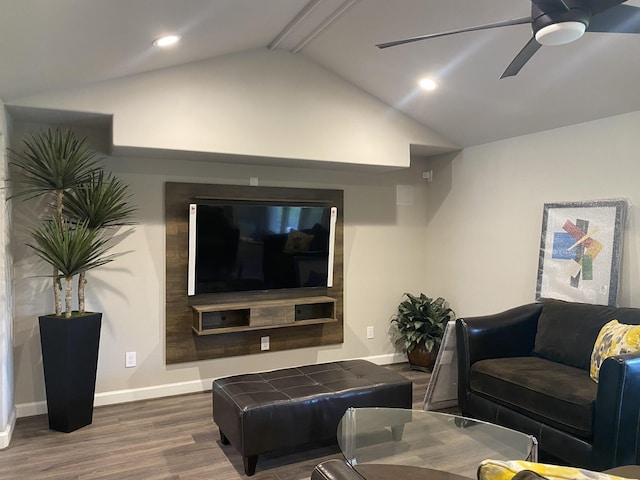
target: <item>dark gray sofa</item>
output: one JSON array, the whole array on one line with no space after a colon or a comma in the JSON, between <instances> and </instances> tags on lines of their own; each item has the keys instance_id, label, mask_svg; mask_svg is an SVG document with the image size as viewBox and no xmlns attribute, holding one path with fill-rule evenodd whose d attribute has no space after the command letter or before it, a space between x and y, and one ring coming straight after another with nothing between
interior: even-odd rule
<instances>
[{"instance_id":1,"label":"dark gray sofa","mask_svg":"<svg viewBox=\"0 0 640 480\"><path fill-rule=\"evenodd\" d=\"M457 319L456 324L458 366L458 402L463 415L495 423L533 435L539 440L539 449L570 465L600 471L617 466L638 463L640 459L639 417L640 405L640 355L626 354L606 359L601 366L599 383L594 382L588 374L592 349L601 327L612 319L627 324L640 324L640 309L608 307L552 300L520 306L504 312L480 317Z\"/></svg>"}]
</instances>

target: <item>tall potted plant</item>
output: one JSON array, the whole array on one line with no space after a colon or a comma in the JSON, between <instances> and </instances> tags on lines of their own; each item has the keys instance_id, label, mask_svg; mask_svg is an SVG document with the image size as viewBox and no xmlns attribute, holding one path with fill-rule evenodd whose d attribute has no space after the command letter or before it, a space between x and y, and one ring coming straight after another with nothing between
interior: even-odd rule
<instances>
[{"instance_id":1,"label":"tall potted plant","mask_svg":"<svg viewBox=\"0 0 640 480\"><path fill-rule=\"evenodd\" d=\"M130 205L128 187L99 166L100 155L88 146L86 139L79 139L72 131L56 129L31 133L24 138L22 151L10 150L14 191L9 198L20 197L27 199L44 196L49 200L41 222L30 230L33 242L28 244L35 254L51 266L55 314L39 316L39 321L49 422L50 429L69 432L90 424L92 420L99 341L102 313L85 311L85 298L86 272L110 262L115 258L107 253L114 243L108 230L129 223L135 208ZM72 310L73 281L77 277L78 309ZM61 303L64 291L64 311Z\"/></svg>"},{"instance_id":2,"label":"tall potted plant","mask_svg":"<svg viewBox=\"0 0 640 480\"><path fill-rule=\"evenodd\" d=\"M393 328L393 340L397 347L407 353L411 369L426 371L434 365L447 322L455 316L453 310L447 306L447 302L441 297L433 299L422 293L417 297L409 293L404 293L404 299L398 306L398 310L391 320Z\"/></svg>"}]
</instances>

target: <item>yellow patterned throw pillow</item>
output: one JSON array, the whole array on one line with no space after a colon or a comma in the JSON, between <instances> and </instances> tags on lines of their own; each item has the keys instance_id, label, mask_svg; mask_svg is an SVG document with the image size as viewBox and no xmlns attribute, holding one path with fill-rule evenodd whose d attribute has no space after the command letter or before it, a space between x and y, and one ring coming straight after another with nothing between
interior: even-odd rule
<instances>
[{"instance_id":1,"label":"yellow patterned throw pillow","mask_svg":"<svg viewBox=\"0 0 640 480\"><path fill-rule=\"evenodd\" d=\"M590 375L593 380L598 382L600 367L606 358L616 355L628 353L636 353L640 352L640 325L633 325L621 324L616 320L611 320L602 327L595 342L591 357L590 370Z\"/></svg>"},{"instance_id":2,"label":"yellow patterned throw pillow","mask_svg":"<svg viewBox=\"0 0 640 480\"><path fill-rule=\"evenodd\" d=\"M516 473L525 470L533 471L549 480L625 480L621 477L577 468L530 462L516 460L512 461L483 460L478 468L477 480L511 480Z\"/></svg>"}]
</instances>

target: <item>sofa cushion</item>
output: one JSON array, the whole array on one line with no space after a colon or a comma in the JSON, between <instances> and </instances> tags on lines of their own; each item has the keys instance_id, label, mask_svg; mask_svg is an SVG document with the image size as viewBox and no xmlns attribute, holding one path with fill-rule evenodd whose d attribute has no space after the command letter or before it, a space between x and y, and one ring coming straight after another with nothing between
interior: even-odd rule
<instances>
[{"instance_id":1,"label":"sofa cushion","mask_svg":"<svg viewBox=\"0 0 640 480\"><path fill-rule=\"evenodd\" d=\"M513 480L517 474L518 476L516 480L535 479L537 475L549 480L623 480L624 477L572 467L530 462L517 460L501 461L488 459L481 462L478 468L477 477L478 480ZM518 472L532 472L534 475L522 477Z\"/></svg>"},{"instance_id":2,"label":"sofa cushion","mask_svg":"<svg viewBox=\"0 0 640 480\"><path fill-rule=\"evenodd\" d=\"M533 353L544 358L588 371L590 367L591 353L597 337L602 327L608 322L614 319L626 324L640 324L640 309L632 308L620 308L563 301L559 300L546 300L539 318Z\"/></svg>"},{"instance_id":3,"label":"sofa cushion","mask_svg":"<svg viewBox=\"0 0 640 480\"><path fill-rule=\"evenodd\" d=\"M483 360L472 364L470 374L470 389L500 404L554 427L585 439L592 438L592 428L593 408L597 393L597 384L592 381L588 373L579 369L537 357L515 357Z\"/></svg>"},{"instance_id":4,"label":"sofa cushion","mask_svg":"<svg viewBox=\"0 0 640 480\"><path fill-rule=\"evenodd\" d=\"M621 324L616 320L612 320L602 327L594 345L591 358L590 375L593 380L598 382L599 375L599 371L603 361L607 358L615 355L640 352L640 326Z\"/></svg>"}]
</instances>

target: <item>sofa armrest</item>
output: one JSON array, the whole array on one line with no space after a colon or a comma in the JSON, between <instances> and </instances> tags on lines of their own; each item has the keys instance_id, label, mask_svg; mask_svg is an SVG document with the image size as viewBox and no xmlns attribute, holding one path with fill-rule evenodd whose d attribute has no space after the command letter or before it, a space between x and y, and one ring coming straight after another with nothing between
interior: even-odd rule
<instances>
[{"instance_id":1,"label":"sofa armrest","mask_svg":"<svg viewBox=\"0 0 640 480\"><path fill-rule=\"evenodd\" d=\"M640 413L639 409L640 389L640 354L625 354L606 358L600 369L598 388L594 414L595 419L593 444L594 450L597 454L596 463L599 469L614 465L637 464L640 459Z\"/></svg>"},{"instance_id":2,"label":"sofa armrest","mask_svg":"<svg viewBox=\"0 0 640 480\"><path fill-rule=\"evenodd\" d=\"M490 358L497 358L521 356L530 356L534 346L538 319L542 310L542 303L534 303L516 307L506 311L490 315L456 319L456 350L458 369L458 402L463 414L467 412L467 400L469 393L469 372L471 367L475 362Z\"/></svg>"},{"instance_id":3,"label":"sofa armrest","mask_svg":"<svg viewBox=\"0 0 640 480\"><path fill-rule=\"evenodd\" d=\"M461 359L470 365L482 359L522 356L529 356L534 346L538 319L543 306L540 302L516 307L500 313L484 316L465 318L461 318L456 321L456 331L458 352L467 352L468 358Z\"/></svg>"}]
</instances>

